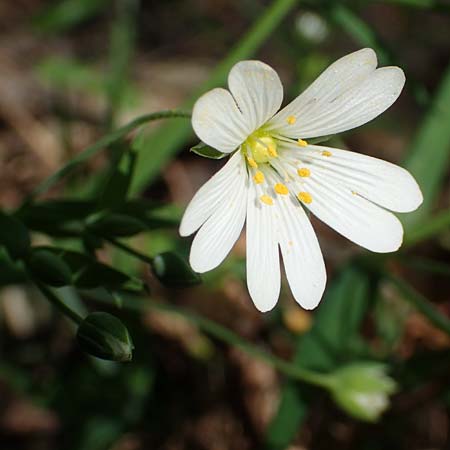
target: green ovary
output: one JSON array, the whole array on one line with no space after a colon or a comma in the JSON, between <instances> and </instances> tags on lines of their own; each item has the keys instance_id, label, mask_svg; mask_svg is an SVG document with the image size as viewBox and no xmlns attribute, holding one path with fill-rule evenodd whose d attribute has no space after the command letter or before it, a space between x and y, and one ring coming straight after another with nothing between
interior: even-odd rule
<instances>
[{"instance_id":1,"label":"green ovary","mask_svg":"<svg viewBox=\"0 0 450 450\"><path fill-rule=\"evenodd\" d=\"M246 148L248 153L247 156L253 158L256 163L267 163L271 159L278 156L277 153L277 143L271 136L256 132L249 136L245 143L244 148Z\"/></svg>"}]
</instances>

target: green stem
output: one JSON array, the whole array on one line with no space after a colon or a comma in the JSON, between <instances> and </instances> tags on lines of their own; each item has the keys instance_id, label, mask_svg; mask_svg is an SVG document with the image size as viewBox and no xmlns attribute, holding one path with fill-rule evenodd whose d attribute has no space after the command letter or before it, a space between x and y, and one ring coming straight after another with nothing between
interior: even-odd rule
<instances>
[{"instance_id":1,"label":"green stem","mask_svg":"<svg viewBox=\"0 0 450 450\"><path fill-rule=\"evenodd\" d=\"M423 223L418 225L406 235L406 239L404 245L406 247L408 247L425 240L435 236L440 233L449 229L450 225L450 209L440 213L428 220Z\"/></svg>"},{"instance_id":2,"label":"green stem","mask_svg":"<svg viewBox=\"0 0 450 450\"><path fill-rule=\"evenodd\" d=\"M153 301L135 299L131 300L124 298L123 304L123 308L142 312L147 309L162 311L175 315L181 316L211 336L234 347L238 348L257 359L261 360L275 368L288 377L330 390L332 384L332 376L305 369L275 356L249 343L232 331L212 320L192 312L184 310L174 306ZM111 300L104 297L90 297L94 300L110 304Z\"/></svg>"},{"instance_id":3,"label":"green stem","mask_svg":"<svg viewBox=\"0 0 450 450\"><path fill-rule=\"evenodd\" d=\"M445 263L431 259L427 258L419 258L415 257L400 255L394 258L401 262L404 266L410 267L419 271L424 271L444 276L450 276L450 264Z\"/></svg>"},{"instance_id":4,"label":"green stem","mask_svg":"<svg viewBox=\"0 0 450 450\"><path fill-rule=\"evenodd\" d=\"M83 321L83 318L77 313L66 305L58 296L54 294L54 292L45 285L34 279L35 284L41 292L50 302L66 316L72 320L72 321L78 325Z\"/></svg>"},{"instance_id":5,"label":"green stem","mask_svg":"<svg viewBox=\"0 0 450 450\"><path fill-rule=\"evenodd\" d=\"M76 167L121 138L140 126L150 121L171 118L190 118L190 113L174 110L163 110L138 117L115 131L103 137L67 163L52 175L37 186L31 195L27 202L29 202L32 198L45 192L62 178L72 171Z\"/></svg>"},{"instance_id":6,"label":"green stem","mask_svg":"<svg viewBox=\"0 0 450 450\"><path fill-rule=\"evenodd\" d=\"M442 314L423 296L407 283L401 279L391 274L385 273L384 276L395 285L404 296L404 299L409 302L412 306L420 312L434 325L441 330L450 336L450 320Z\"/></svg>"},{"instance_id":7,"label":"green stem","mask_svg":"<svg viewBox=\"0 0 450 450\"><path fill-rule=\"evenodd\" d=\"M103 239L107 241L116 247L129 254L137 258L146 263L151 264L153 263L153 258L150 257L142 253L123 243L113 238L104 237Z\"/></svg>"}]
</instances>

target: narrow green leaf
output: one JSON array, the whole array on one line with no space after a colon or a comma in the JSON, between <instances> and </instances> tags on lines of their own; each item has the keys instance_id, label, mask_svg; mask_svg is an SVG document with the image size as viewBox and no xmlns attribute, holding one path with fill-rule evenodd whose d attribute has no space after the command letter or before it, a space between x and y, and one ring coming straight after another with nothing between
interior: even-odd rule
<instances>
[{"instance_id":1,"label":"narrow green leaf","mask_svg":"<svg viewBox=\"0 0 450 450\"><path fill-rule=\"evenodd\" d=\"M432 324L450 336L450 319L443 314L437 309L422 295L406 282L395 276L389 274L385 274L386 278L390 280L399 290L403 294L403 298L426 317Z\"/></svg>"},{"instance_id":2,"label":"narrow green leaf","mask_svg":"<svg viewBox=\"0 0 450 450\"><path fill-rule=\"evenodd\" d=\"M30 246L30 238L28 230L20 220L13 216L3 213L5 212L0 211L0 245L3 245L8 251L12 258L19 258L23 257L28 253Z\"/></svg>"},{"instance_id":3,"label":"narrow green leaf","mask_svg":"<svg viewBox=\"0 0 450 450\"><path fill-rule=\"evenodd\" d=\"M10 255L4 247L0 246L0 286L4 286L10 284L15 284L22 283L26 281L27 277L23 269L23 265L18 260L12 260Z\"/></svg>"},{"instance_id":4,"label":"narrow green leaf","mask_svg":"<svg viewBox=\"0 0 450 450\"><path fill-rule=\"evenodd\" d=\"M221 159L227 156L229 156L229 154L225 153L223 153L207 145L202 142L200 142L200 143L193 147L191 147L190 151L200 156L211 159Z\"/></svg>"},{"instance_id":5,"label":"narrow green leaf","mask_svg":"<svg viewBox=\"0 0 450 450\"><path fill-rule=\"evenodd\" d=\"M115 209L121 206L125 202L134 171L136 159L136 155L134 151L124 151L118 162L112 167L110 175L107 179L99 200L99 207L107 209Z\"/></svg>"},{"instance_id":6,"label":"narrow green leaf","mask_svg":"<svg viewBox=\"0 0 450 450\"><path fill-rule=\"evenodd\" d=\"M147 230L146 224L139 219L121 214L106 212L95 216L87 222L89 232L100 237L108 238L132 236L139 233Z\"/></svg>"},{"instance_id":7,"label":"narrow green leaf","mask_svg":"<svg viewBox=\"0 0 450 450\"><path fill-rule=\"evenodd\" d=\"M93 289L99 287L103 287L110 290L128 290L136 292L142 292L144 286L143 282L111 267L96 261L93 261L83 266L76 276L74 283L76 287L83 289Z\"/></svg>"},{"instance_id":8,"label":"narrow green leaf","mask_svg":"<svg viewBox=\"0 0 450 450\"><path fill-rule=\"evenodd\" d=\"M91 200L65 200L49 200L37 203L24 205L17 214L19 218L32 227L36 223L42 223L51 222L56 220L64 222L78 220L85 218L94 212L96 208L96 202Z\"/></svg>"},{"instance_id":9,"label":"narrow green leaf","mask_svg":"<svg viewBox=\"0 0 450 450\"><path fill-rule=\"evenodd\" d=\"M127 124L112 132L106 135L67 163L43 182L37 186L30 197L34 197L45 192L56 183L83 163L118 140L125 136L130 132L144 124L151 121L167 118L189 118L190 114L185 112L170 110L165 110L152 113L138 117Z\"/></svg>"},{"instance_id":10,"label":"narrow green leaf","mask_svg":"<svg viewBox=\"0 0 450 450\"><path fill-rule=\"evenodd\" d=\"M402 220L407 232L413 231L415 225L423 221L429 215L446 176L450 159L450 64L444 75L428 112L414 139L404 166L414 175L422 190L424 197L424 202L415 212L403 216Z\"/></svg>"},{"instance_id":11,"label":"narrow green leaf","mask_svg":"<svg viewBox=\"0 0 450 450\"><path fill-rule=\"evenodd\" d=\"M26 261L27 268L34 278L43 283L50 286L57 287L66 286L72 284L72 273L68 264L58 255L56 251L45 247L36 247L33 248L29 257Z\"/></svg>"},{"instance_id":12,"label":"narrow green leaf","mask_svg":"<svg viewBox=\"0 0 450 450\"><path fill-rule=\"evenodd\" d=\"M33 25L40 31L48 33L55 33L67 30L92 17L99 13L108 4L108 0L54 0L52 5L33 18Z\"/></svg>"}]
</instances>

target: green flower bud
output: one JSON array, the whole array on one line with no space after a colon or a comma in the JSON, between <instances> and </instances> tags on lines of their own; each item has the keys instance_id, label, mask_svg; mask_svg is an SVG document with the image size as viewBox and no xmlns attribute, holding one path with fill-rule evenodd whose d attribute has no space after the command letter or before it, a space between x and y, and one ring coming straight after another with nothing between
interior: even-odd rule
<instances>
[{"instance_id":1,"label":"green flower bud","mask_svg":"<svg viewBox=\"0 0 450 450\"><path fill-rule=\"evenodd\" d=\"M174 252L163 252L153 258L152 266L153 272L161 283L166 286L176 288L187 287L199 284L201 280L200 276L192 270L186 261Z\"/></svg>"},{"instance_id":2,"label":"green flower bud","mask_svg":"<svg viewBox=\"0 0 450 450\"><path fill-rule=\"evenodd\" d=\"M377 421L382 413L389 407L389 395L393 394L396 390L396 385L393 379L386 375L386 366L382 364L374 362L367 362L365 363L357 363L342 367L332 374L333 382L330 387L332 396L337 404L350 415L358 419L371 422Z\"/></svg>"},{"instance_id":3,"label":"green flower bud","mask_svg":"<svg viewBox=\"0 0 450 450\"><path fill-rule=\"evenodd\" d=\"M77 339L80 346L85 352L102 359L123 362L132 360L132 351L134 347L131 338L127 329L119 319L109 313L103 312L95 312L88 315L79 326L77 333Z\"/></svg>"}]
</instances>

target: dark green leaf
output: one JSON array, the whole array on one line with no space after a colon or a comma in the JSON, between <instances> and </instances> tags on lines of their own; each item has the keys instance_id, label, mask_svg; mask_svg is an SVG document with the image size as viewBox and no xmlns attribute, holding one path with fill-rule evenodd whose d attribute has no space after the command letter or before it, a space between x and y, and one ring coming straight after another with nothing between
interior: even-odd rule
<instances>
[{"instance_id":1,"label":"dark green leaf","mask_svg":"<svg viewBox=\"0 0 450 450\"><path fill-rule=\"evenodd\" d=\"M200 143L193 147L191 147L190 151L197 154L197 155L211 159L221 159L230 155L227 153L223 153L207 145L202 142L200 142Z\"/></svg>"},{"instance_id":2,"label":"dark green leaf","mask_svg":"<svg viewBox=\"0 0 450 450\"><path fill-rule=\"evenodd\" d=\"M437 91L434 96L432 104L415 137L405 162L405 167L413 174L421 188L424 198L424 202L415 212L402 216L402 220L407 232L415 231L416 225L426 219L432 210L437 196L441 189L448 171L448 164L450 160L450 129L449 125L450 117L450 65L448 65ZM432 149L432 157L430 157L430 149Z\"/></svg>"},{"instance_id":3,"label":"dark green leaf","mask_svg":"<svg viewBox=\"0 0 450 450\"><path fill-rule=\"evenodd\" d=\"M108 178L107 179L99 201L99 206L102 208L106 208L115 209L125 202L129 187L132 179L136 157L135 153L132 151L125 151L116 165L114 165Z\"/></svg>"},{"instance_id":4,"label":"dark green leaf","mask_svg":"<svg viewBox=\"0 0 450 450\"><path fill-rule=\"evenodd\" d=\"M77 339L80 346L84 351L96 357L108 360L123 362L130 361L132 357L133 346L131 338L127 329L119 319L109 313L103 312L95 312L88 315L80 325L77 334Z\"/></svg>"},{"instance_id":5,"label":"dark green leaf","mask_svg":"<svg viewBox=\"0 0 450 450\"><path fill-rule=\"evenodd\" d=\"M97 14L108 4L108 0L60 0L58 1L53 1L53 4L47 8L41 13L34 18L33 22L35 27L44 32L53 33L67 30L92 17Z\"/></svg>"},{"instance_id":6,"label":"dark green leaf","mask_svg":"<svg viewBox=\"0 0 450 450\"><path fill-rule=\"evenodd\" d=\"M84 265L78 273L75 280L75 286L84 289L91 289L99 287L104 287L111 290L120 289L131 290L140 292L144 287L143 282L111 267L96 261L92 261L89 263ZM75 261L73 252L70 256L73 264L79 263L80 261ZM67 254L65 258L70 257Z\"/></svg>"},{"instance_id":7,"label":"dark green leaf","mask_svg":"<svg viewBox=\"0 0 450 450\"><path fill-rule=\"evenodd\" d=\"M136 218L120 214L107 212L99 214L88 220L88 228L90 232L98 236L111 238L131 236L147 230L149 229L144 222Z\"/></svg>"},{"instance_id":8,"label":"dark green leaf","mask_svg":"<svg viewBox=\"0 0 450 450\"><path fill-rule=\"evenodd\" d=\"M4 286L4 285L21 283L26 281L26 275L23 269L23 266L20 261L12 260L9 254L6 249L0 246L0 286Z\"/></svg>"},{"instance_id":9,"label":"dark green leaf","mask_svg":"<svg viewBox=\"0 0 450 450\"><path fill-rule=\"evenodd\" d=\"M149 230L161 228L176 227L178 226L182 215L182 209L175 205L159 204L143 199L135 199L128 202L118 209L117 213L133 217L145 223L148 229Z\"/></svg>"},{"instance_id":10,"label":"dark green leaf","mask_svg":"<svg viewBox=\"0 0 450 450\"><path fill-rule=\"evenodd\" d=\"M92 214L96 208L96 202L92 201L78 200L50 200L32 204L28 204L18 213L20 218L27 224L41 223L45 223L53 221L69 222L83 219Z\"/></svg>"},{"instance_id":11,"label":"dark green leaf","mask_svg":"<svg viewBox=\"0 0 450 450\"><path fill-rule=\"evenodd\" d=\"M1 211L0 212L0 245L3 245L8 251L12 258L19 258L23 257L28 253L30 246L30 237L27 229L22 222L15 217L8 215Z\"/></svg>"},{"instance_id":12,"label":"dark green leaf","mask_svg":"<svg viewBox=\"0 0 450 450\"><path fill-rule=\"evenodd\" d=\"M35 204L27 204L18 212L18 216L30 229L42 232L54 237L78 236L83 231L84 225L84 219L95 212L96 208L96 202L90 201L68 200L53 200Z\"/></svg>"},{"instance_id":13,"label":"dark green leaf","mask_svg":"<svg viewBox=\"0 0 450 450\"><path fill-rule=\"evenodd\" d=\"M72 272L68 264L54 250L44 247L36 247L33 248L29 257L26 261L27 268L34 278L45 284L56 287L70 285L72 281Z\"/></svg>"},{"instance_id":14,"label":"dark green leaf","mask_svg":"<svg viewBox=\"0 0 450 450\"><path fill-rule=\"evenodd\" d=\"M161 283L168 287L186 287L198 284L202 281L199 275L193 271L185 260L175 253L171 252L165 252L158 255L153 258L152 268L155 275Z\"/></svg>"}]
</instances>

